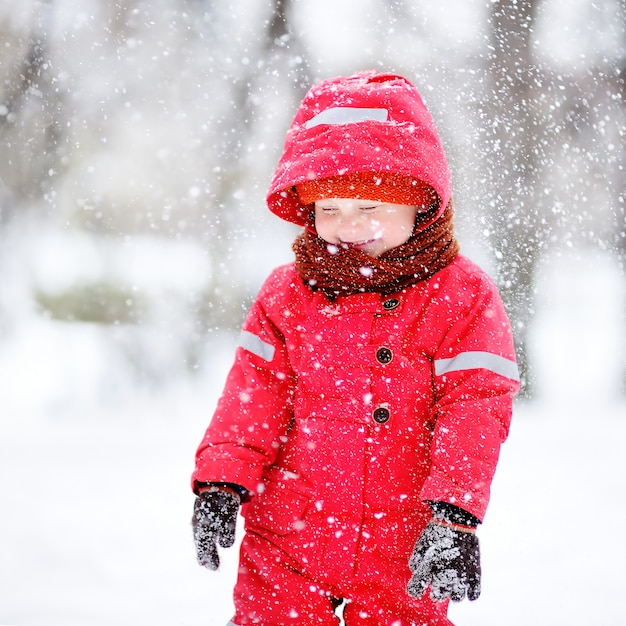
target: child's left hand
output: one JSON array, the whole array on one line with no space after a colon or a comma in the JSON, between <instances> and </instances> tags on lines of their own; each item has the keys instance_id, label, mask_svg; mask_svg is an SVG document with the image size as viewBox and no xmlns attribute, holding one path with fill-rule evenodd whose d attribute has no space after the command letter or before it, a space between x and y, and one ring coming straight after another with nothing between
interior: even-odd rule
<instances>
[{"instance_id":1,"label":"child's left hand","mask_svg":"<svg viewBox=\"0 0 626 626\"><path fill-rule=\"evenodd\" d=\"M409 562L409 567L414 574L408 584L407 590L410 595L416 597L422 596L428 586L431 586L430 597L436 601L443 601L449 598L454 601L461 601L467 594L468 600L477 600L481 591L481 572L479 542L475 532L434 518L424 529L417 542Z\"/></svg>"}]
</instances>

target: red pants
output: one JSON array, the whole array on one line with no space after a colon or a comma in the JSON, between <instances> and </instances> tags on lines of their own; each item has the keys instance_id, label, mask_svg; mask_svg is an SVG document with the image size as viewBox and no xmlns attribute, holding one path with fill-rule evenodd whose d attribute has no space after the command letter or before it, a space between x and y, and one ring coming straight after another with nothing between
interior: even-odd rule
<instances>
[{"instance_id":1,"label":"red pants","mask_svg":"<svg viewBox=\"0 0 626 626\"><path fill-rule=\"evenodd\" d=\"M296 562L266 539L251 533L246 533L241 546L239 573L234 592L236 614L232 621L234 625L286 626L290 624L306 626L338 626L340 620L334 615L333 598L344 598L348 600L344 613L345 626L454 626L446 617L448 602L435 603L426 596L417 599L407 595L406 586L410 573L406 564L401 571L398 564L374 564L360 576L348 573L340 580L316 580L299 572Z\"/></svg>"}]
</instances>

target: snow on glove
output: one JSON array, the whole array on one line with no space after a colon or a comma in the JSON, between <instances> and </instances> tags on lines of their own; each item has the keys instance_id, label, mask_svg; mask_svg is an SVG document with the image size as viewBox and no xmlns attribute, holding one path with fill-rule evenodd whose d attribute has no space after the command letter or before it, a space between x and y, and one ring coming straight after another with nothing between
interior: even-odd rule
<instances>
[{"instance_id":1,"label":"snow on glove","mask_svg":"<svg viewBox=\"0 0 626 626\"><path fill-rule=\"evenodd\" d=\"M418 539L409 562L409 567L413 575L408 584L407 590L410 595L416 597L422 596L428 586L431 587L430 596L433 601L443 601L449 598L456 602L461 601L467 594L468 600L475 600L479 597L481 589L480 583L481 575L479 542L474 528L460 525L435 517L428 524Z\"/></svg>"},{"instance_id":2,"label":"snow on glove","mask_svg":"<svg viewBox=\"0 0 626 626\"><path fill-rule=\"evenodd\" d=\"M240 502L239 496L233 492L216 488L201 493L196 499L194 506L194 511L192 519L192 525L198 563L211 570L217 570L220 562L216 545L225 548L231 547L235 542L236 519Z\"/></svg>"}]
</instances>

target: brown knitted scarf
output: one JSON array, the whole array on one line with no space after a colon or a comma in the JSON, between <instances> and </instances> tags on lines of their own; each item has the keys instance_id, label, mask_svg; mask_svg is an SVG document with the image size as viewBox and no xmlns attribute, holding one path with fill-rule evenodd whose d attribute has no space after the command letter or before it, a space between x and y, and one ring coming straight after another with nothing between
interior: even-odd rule
<instances>
[{"instance_id":1,"label":"brown knitted scarf","mask_svg":"<svg viewBox=\"0 0 626 626\"><path fill-rule=\"evenodd\" d=\"M379 292L386 295L397 292L411 285L428 278L451 263L458 254L459 246L454 234L452 201L450 202L441 217L425 229L416 231L404 244L387 251L379 257L373 257L357 249L331 245L307 229L296 238L292 247L296 257L296 268L306 284L315 290L320 288L330 299L362 292Z\"/></svg>"}]
</instances>

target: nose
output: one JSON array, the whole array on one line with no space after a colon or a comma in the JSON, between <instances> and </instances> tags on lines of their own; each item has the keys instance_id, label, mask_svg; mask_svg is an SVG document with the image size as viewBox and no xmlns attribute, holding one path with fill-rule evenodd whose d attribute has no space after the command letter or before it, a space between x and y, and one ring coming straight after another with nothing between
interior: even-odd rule
<instances>
[{"instance_id":1,"label":"nose","mask_svg":"<svg viewBox=\"0 0 626 626\"><path fill-rule=\"evenodd\" d=\"M356 213L350 213L340 217L338 225L337 232L339 239L347 243L360 240L365 231L366 219L362 216Z\"/></svg>"}]
</instances>

